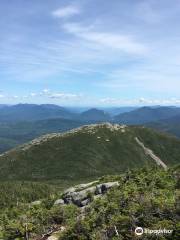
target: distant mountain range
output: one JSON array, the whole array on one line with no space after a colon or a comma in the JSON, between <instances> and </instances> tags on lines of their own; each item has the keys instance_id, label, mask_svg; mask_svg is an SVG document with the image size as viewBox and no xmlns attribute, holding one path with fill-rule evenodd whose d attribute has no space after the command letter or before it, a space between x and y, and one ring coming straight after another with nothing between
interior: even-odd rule
<instances>
[{"instance_id":1,"label":"distant mountain range","mask_svg":"<svg viewBox=\"0 0 180 240\"><path fill-rule=\"evenodd\" d=\"M177 115L173 117L166 119L160 120L155 122L147 123L146 125L147 127L151 127L158 130L169 133L170 134L172 134L180 138L180 114L178 115Z\"/></svg>"},{"instance_id":2,"label":"distant mountain range","mask_svg":"<svg viewBox=\"0 0 180 240\"><path fill-rule=\"evenodd\" d=\"M106 112L112 117L113 117L120 114L127 112L133 111L134 110L139 108L137 107L110 107L112 108L108 107L106 108L100 108L100 110L104 110Z\"/></svg>"},{"instance_id":3,"label":"distant mountain range","mask_svg":"<svg viewBox=\"0 0 180 240\"><path fill-rule=\"evenodd\" d=\"M162 106L134 108L136 107L108 108L100 109L92 108L88 109L70 108L66 108L51 104L44 104L40 105L32 104L19 104L11 106L5 105L0 105L0 153L8 150L18 145L31 140L44 134L55 132L63 132L83 125L92 123L111 122L129 125L142 125L163 131L180 137L180 108L176 107L160 107ZM113 115L118 112L122 114Z\"/></svg>"},{"instance_id":4,"label":"distant mountain range","mask_svg":"<svg viewBox=\"0 0 180 240\"><path fill-rule=\"evenodd\" d=\"M142 107L129 112L120 114L115 116L114 119L115 122L134 125L147 123L149 122L153 122L173 117L179 114L180 114L180 108L174 107L155 107L157 108L151 107Z\"/></svg>"},{"instance_id":5,"label":"distant mountain range","mask_svg":"<svg viewBox=\"0 0 180 240\"><path fill-rule=\"evenodd\" d=\"M0 112L0 122L9 122L28 121L32 121L45 119L56 118L61 118L70 119L75 118L75 114L62 107L56 105L48 104L39 105L33 104L17 104L19 105L7 106L1 107Z\"/></svg>"},{"instance_id":6,"label":"distant mountain range","mask_svg":"<svg viewBox=\"0 0 180 240\"><path fill-rule=\"evenodd\" d=\"M7 122L30 121L35 121L40 120L57 118L66 119L77 120L89 122L90 121L111 121L128 124L143 124L148 122L152 122L173 117L180 114L180 108L176 107L163 107L159 106L155 107L144 107L138 108L132 107L110 108L99 109L95 108L91 108L84 111L77 110L77 108L67 108L56 105L50 104L44 104L40 105L32 104L19 104L10 106L6 105L0 105L0 122Z\"/></svg>"},{"instance_id":7,"label":"distant mountain range","mask_svg":"<svg viewBox=\"0 0 180 240\"><path fill-rule=\"evenodd\" d=\"M116 114L118 114L131 111L137 108L133 107L129 107L113 108L103 108L105 109L99 108L100 109L94 108L86 108L70 107L72 108L57 106L59 105L47 104L38 105L36 104L24 104L10 105L6 105L0 104L0 122L8 122L29 121L33 121L56 118L61 118L74 120L87 121L108 121L112 119Z\"/></svg>"},{"instance_id":8,"label":"distant mountain range","mask_svg":"<svg viewBox=\"0 0 180 240\"><path fill-rule=\"evenodd\" d=\"M80 119L83 121L88 121L86 122L93 121L111 121L112 119L112 117L106 112L105 111L93 108L91 109L90 109L86 111L81 113L80 115Z\"/></svg>"},{"instance_id":9,"label":"distant mountain range","mask_svg":"<svg viewBox=\"0 0 180 240\"><path fill-rule=\"evenodd\" d=\"M5 154L0 156L0 179L13 180L46 180L61 179L69 181L77 181L81 179L88 179L101 176L105 174L117 174L129 168L136 168L144 166L156 166L156 162L152 158L144 149L141 145L143 143L145 147L151 149L163 162L169 166L178 163L180 156L180 142L177 138L168 136L157 132L151 129L147 129L142 127L127 127L119 125L105 124L101 124L99 125L91 125L79 128L63 134L52 134L44 136L10 151ZM137 142L139 141L143 142L140 144Z\"/></svg>"}]
</instances>

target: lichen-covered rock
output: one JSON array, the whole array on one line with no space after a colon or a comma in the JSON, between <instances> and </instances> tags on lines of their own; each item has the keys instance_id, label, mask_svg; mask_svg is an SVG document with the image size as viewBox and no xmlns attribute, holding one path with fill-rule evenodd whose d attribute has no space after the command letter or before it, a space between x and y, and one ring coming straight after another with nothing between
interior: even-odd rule
<instances>
[{"instance_id":1,"label":"lichen-covered rock","mask_svg":"<svg viewBox=\"0 0 180 240\"><path fill-rule=\"evenodd\" d=\"M79 190L79 191L89 187L93 185L98 183L100 181L92 181L94 182L90 182L85 184L80 184L76 186L74 187Z\"/></svg>"},{"instance_id":2,"label":"lichen-covered rock","mask_svg":"<svg viewBox=\"0 0 180 240\"><path fill-rule=\"evenodd\" d=\"M97 194L102 194L102 184L98 184L96 187L95 195L96 194L99 195Z\"/></svg>"},{"instance_id":3,"label":"lichen-covered rock","mask_svg":"<svg viewBox=\"0 0 180 240\"><path fill-rule=\"evenodd\" d=\"M83 207L89 204L90 203L90 199L88 198L82 201L81 202L81 207Z\"/></svg>"},{"instance_id":4,"label":"lichen-covered rock","mask_svg":"<svg viewBox=\"0 0 180 240\"><path fill-rule=\"evenodd\" d=\"M109 189L116 186L119 186L119 183L117 182L108 182L106 183L99 184L96 186L96 190L95 193L98 194L102 194L108 190Z\"/></svg>"},{"instance_id":5,"label":"lichen-covered rock","mask_svg":"<svg viewBox=\"0 0 180 240\"><path fill-rule=\"evenodd\" d=\"M63 199L57 199L54 203L54 205L64 205L65 203Z\"/></svg>"},{"instance_id":6,"label":"lichen-covered rock","mask_svg":"<svg viewBox=\"0 0 180 240\"><path fill-rule=\"evenodd\" d=\"M87 198L89 193L95 194L96 186L95 186L88 188L78 192L73 192L71 195L73 202L75 202L83 200Z\"/></svg>"},{"instance_id":7,"label":"lichen-covered rock","mask_svg":"<svg viewBox=\"0 0 180 240\"><path fill-rule=\"evenodd\" d=\"M76 187L71 187L69 188L64 191L64 195L66 195L76 191Z\"/></svg>"},{"instance_id":8,"label":"lichen-covered rock","mask_svg":"<svg viewBox=\"0 0 180 240\"><path fill-rule=\"evenodd\" d=\"M64 193L63 198L64 203L67 204L73 203L79 207L82 207L88 204L91 200L91 196L93 197L98 195L102 195L104 193L109 189L116 186L120 186L118 182L109 182L100 184L90 187L87 186L90 186L94 184L99 182L97 181L86 184L81 184L76 186L72 188L67 189ZM83 188L85 188L86 189L81 190L79 190ZM88 188L86 188L84 187L88 187Z\"/></svg>"},{"instance_id":9,"label":"lichen-covered rock","mask_svg":"<svg viewBox=\"0 0 180 240\"><path fill-rule=\"evenodd\" d=\"M117 182L106 182L108 183L103 183L102 186L102 193L104 189L105 191L113 187L118 186L119 186L119 183Z\"/></svg>"},{"instance_id":10,"label":"lichen-covered rock","mask_svg":"<svg viewBox=\"0 0 180 240\"><path fill-rule=\"evenodd\" d=\"M78 192L87 188L93 185L98 183L100 181L92 181L94 182L85 183L77 185L73 187L71 187L67 189L64 191L64 195L70 194L74 192Z\"/></svg>"}]
</instances>

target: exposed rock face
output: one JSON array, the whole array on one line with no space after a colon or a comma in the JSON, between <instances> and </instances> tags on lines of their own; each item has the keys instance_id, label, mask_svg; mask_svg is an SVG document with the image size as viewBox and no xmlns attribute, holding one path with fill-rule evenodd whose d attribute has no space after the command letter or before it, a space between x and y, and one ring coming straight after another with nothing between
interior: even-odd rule
<instances>
[{"instance_id":1,"label":"exposed rock face","mask_svg":"<svg viewBox=\"0 0 180 240\"><path fill-rule=\"evenodd\" d=\"M102 191L105 190L105 191L109 189L110 188L117 186L119 186L119 183L117 182L109 182L107 183L103 183L101 189L102 187Z\"/></svg>"},{"instance_id":2,"label":"exposed rock face","mask_svg":"<svg viewBox=\"0 0 180 240\"><path fill-rule=\"evenodd\" d=\"M113 187L119 186L119 183L117 182L109 182L100 184L93 186L92 186L91 185L98 182L98 181L90 183L86 184L83 184L76 186L72 188L67 189L64 193L63 198L65 204L69 204L72 203L80 207L82 207L90 203L91 202L91 198L93 197L97 198L97 196L100 196L108 191L108 189L112 188ZM91 186L91 187L86 188L82 190L78 191L78 187L80 187L79 189L82 189L82 187L88 187L86 186ZM55 202L56 203L58 200Z\"/></svg>"},{"instance_id":3,"label":"exposed rock face","mask_svg":"<svg viewBox=\"0 0 180 240\"><path fill-rule=\"evenodd\" d=\"M86 188L90 187L95 184L99 182L98 181L94 181L86 184L80 184L73 187L69 188L64 191L64 194L71 193L71 192L80 191Z\"/></svg>"},{"instance_id":4,"label":"exposed rock face","mask_svg":"<svg viewBox=\"0 0 180 240\"><path fill-rule=\"evenodd\" d=\"M78 192L79 191L69 192L63 196L64 202L67 203L73 203L78 206L80 207L84 205L86 203L81 204L82 201L88 198L88 194L95 194L96 188L96 186L88 188L87 188Z\"/></svg>"},{"instance_id":5,"label":"exposed rock face","mask_svg":"<svg viewBox=\"0 0 180 240\"><path fill-rule=\"evenodd\" d=\"M104 193L106 193L110 188L119 186L119 183L117 182L110 182L94 185L100 181L95 181L85 184L81 184L70 188L64 191L62 198L58 199L54 202L54 205L62 205L62 206L66 204L74 204L79 207L83 207L87 205L94 199L94 200L102 197ZM29 205L33 206L42 204L42 201L38 200L33 202Z\"/></svg>"},{"instance_id":6,"label":"exposed rock face","mask_svg":"<svg viewBox=\"0 0 180 240\"><path fill-rule=\"evenodd\" d=\"M90 203L90 199L88 198L82 201L81 202L80 204L82 207L88 205Z\"/></svg>"},{"instance_id":7,"label":"exposed rock face","mask_svg":"<svg viewBox=\"0 0 180 240\"><path fill-rule=\"evenodd\" d=\"M73 192L71 195L73 202L77 202L76 201L85 199L87 197L88 193L93 193L94 194L96 189L95 185L94 187L91 187L86 189L79 192Z\"/></svg>"},{"instance_id":8,"label":"exposed rock face","mask_svg":"<svg viewBox=\"0 0 180 240\"><path fill-rule=\"evenodd\" d=\"M119 183L117 182L108 182L110 183L105 183L97 185L96 188L96 194L102 194L106 192L107 192L108 189L116 186L119 186Z\"/></svg>"},{"instance_id":9,"label":"exposed rock face","mask_svg":"<svg viewBox=\"0 0 180 240\"><path fill-rule=\"evenodd\" d=\"M54 205L64 205L65 204L63 199L57 199L54 203Z\"/></svg>"}]
</instances>

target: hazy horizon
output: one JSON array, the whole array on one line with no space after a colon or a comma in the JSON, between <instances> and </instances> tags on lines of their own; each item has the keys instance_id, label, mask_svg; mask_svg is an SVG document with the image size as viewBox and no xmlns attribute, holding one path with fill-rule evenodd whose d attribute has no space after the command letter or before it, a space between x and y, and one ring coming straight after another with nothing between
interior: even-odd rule
<instances>
[{"instance_id":1,"label":"hazy horizon","mask_svg":"<svg viewBox=\"0 0 180 240\"><path fill-rule=\"evenodd\" d=\"M61 107L72 109L91 109L95 108L102 109L121 108L139 108L148 107L155 108L162 107L179 108L180 106L178 105L142 105L144 104L140 105L72 105L66 105L55 103L47 103L49 102L41 103L29 103L27 102L23 103L19 102L19 103L10 104L6 103L0 104L0 106L7 106L24 105L35 105L39 106L44 105L55 105Z\"/></svg>"}]
</instances>

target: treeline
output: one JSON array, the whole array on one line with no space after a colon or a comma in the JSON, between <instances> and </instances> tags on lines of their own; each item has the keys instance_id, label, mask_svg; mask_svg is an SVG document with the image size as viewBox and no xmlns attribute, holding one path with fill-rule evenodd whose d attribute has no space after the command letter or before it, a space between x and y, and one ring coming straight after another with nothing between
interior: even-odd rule
<instances>
[{"instance_id":1,"label":"treeline","mask_svg":"<svg viewBox=\"0 0 180 240\"><path fill-rule=\"evenodd\" d=\"M55 185L45 184L47 183L31 182L26 182L10 181L0 182L0 212L3 208L10 207L14 207L19 205L19 204L32 202L38 199L42 199L57 195L60 190L62 189Z\"/></svg>"}]
</instances>

